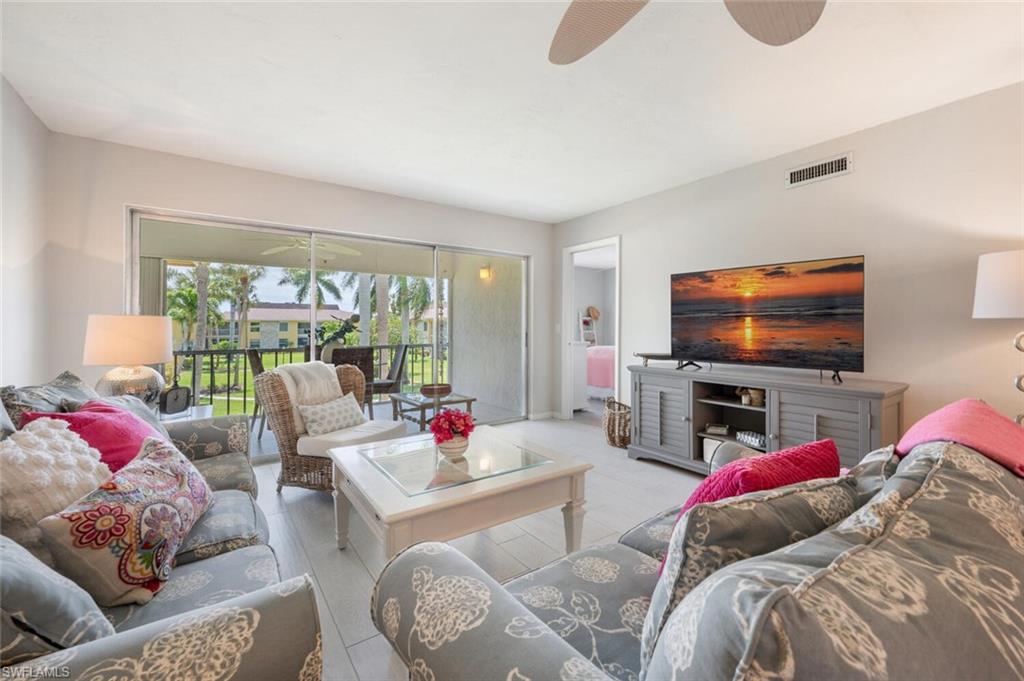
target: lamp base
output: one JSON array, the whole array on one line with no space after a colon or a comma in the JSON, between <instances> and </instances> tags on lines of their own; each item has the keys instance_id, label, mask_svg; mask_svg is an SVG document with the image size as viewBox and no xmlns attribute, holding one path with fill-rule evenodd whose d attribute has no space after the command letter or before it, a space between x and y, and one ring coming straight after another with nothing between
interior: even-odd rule
<instances>
[{"instance_id":1,"label":"lamp base","mask_svg":"<svg viewBox=\"0 0 1024 681\"><path fill-rule=\"evenodd\" d=\"M1019 351L1024 352L1024 330L1015 336L1014 341L1014 347ZM1024 392L1024 372L1015 377L1014 384L1018 391ZM1015 422L1024 428L1024 412L1015 416Z\"/></svg>"},{"instance_id":2,"label":"lamp base","mask_svg":"<svg viewBox=\"0 0 1024 681\"><path fill-rule=\"evenodd\" d=\"M139 365L135 366L123 366L108 371L95 386L99 395L112 396L131 395L141 400L149 407L155 409L159 401L159 396L165 385L165 380L161 374L149 366Z\"/></svg>"}]
</instances>

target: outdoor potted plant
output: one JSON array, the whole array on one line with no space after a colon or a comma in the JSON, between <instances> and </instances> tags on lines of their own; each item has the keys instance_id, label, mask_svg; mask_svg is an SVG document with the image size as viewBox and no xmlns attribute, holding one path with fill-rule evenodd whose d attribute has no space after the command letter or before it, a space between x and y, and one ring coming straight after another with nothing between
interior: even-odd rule
<instances>
[{"instance_id":1,"label":"outdoor potted plant","mask_svg":"<svg viewBox=\"0 0 1024 681\"><path fill-rule=\"evenodd\" d=\"M429 425L437 447L445 457L450 459L461 457L468 447L468 436L473 432L475 424L472 416L466 412L456 409L445 409L436 414Z\"/></svg>"}]
</instances>

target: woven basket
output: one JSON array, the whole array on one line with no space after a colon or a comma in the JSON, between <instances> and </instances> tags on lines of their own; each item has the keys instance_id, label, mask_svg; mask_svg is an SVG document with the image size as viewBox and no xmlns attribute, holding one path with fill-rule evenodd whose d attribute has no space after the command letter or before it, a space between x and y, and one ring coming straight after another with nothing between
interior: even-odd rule
<instances>
[{"instance_id":1,"label":"woven basket","mask_svg":"<svg viewBox=\"0 0 1024 681\"><path fill-rule=\"evenodd\" d=\"M608 444L619 448L627 448L631 441L631 410L629 406L617 401L609 397L606 402L603 417L603 424Z\"/></svg>"}]
</instances>

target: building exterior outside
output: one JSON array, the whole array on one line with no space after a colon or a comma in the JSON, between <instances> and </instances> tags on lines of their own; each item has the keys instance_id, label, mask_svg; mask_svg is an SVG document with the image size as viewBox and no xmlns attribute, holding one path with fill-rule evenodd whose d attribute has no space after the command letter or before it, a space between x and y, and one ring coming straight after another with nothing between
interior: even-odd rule
<instances>
[{"instance_id":1,"label":"building exterior outside","mask_svg":"<svg viewBox=\"0 0 1024 681\"><path fill-rule=\"evenodd\" d=\"M249 309L247 322L241 328L241 340L239 347L246 348L271 349L305 347L310 344L310 326L309 305L305 303L261 303L253 304ZM345 320L352 316L353 312L341 310L337 304L329 304L321 307L317 312L318 323L333 320ZM214 346L223 341L235 342L235 336L230 321L210 329L210 345ZM179 324L173 324L173 340L175 348L182 348L182 332Z\"/></svg>"}]
</instances>

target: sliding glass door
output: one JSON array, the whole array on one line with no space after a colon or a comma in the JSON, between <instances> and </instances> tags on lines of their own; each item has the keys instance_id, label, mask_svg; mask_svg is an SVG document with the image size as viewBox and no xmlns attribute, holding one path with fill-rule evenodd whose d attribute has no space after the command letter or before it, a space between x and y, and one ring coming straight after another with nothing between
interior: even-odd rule
<instances>
[{"instance_id":1,"label":"sliding glass door","mask_svg":"<svg viewBox=\"0 0 1024 681\"><path fill-rule=\"evenodd\" d=\"M215 414L250 412L253 406L252 373L284 363L320 359L329 363L356 363L373 383L374 418L408 417L411 432L421 427L414 404L423 384L451 383L453 407L471 408L479 424L521 419L526 415L526 259L522 257L327 233L136 214L132 229L131 308L142 314L167 314L174 318L176 365L166 367L167 377L192 386L196 404L210 406ZM205 310L205 323L200 323L200 309Z\"/></svg>"},{"instance_id":2,"label":"sliding glass door","mask_svg":"<svg viewBox=\"0 0 1024 681\"><path fill-rule=\"evenodd\" d=\"M317 357L331 363L338 349L336 364L347 358L363 357L356 348L372 348L372 367L360 366L379 383L375 397L384 402L390 402L389 393L417 391L425 384L442 381L446 378L445 366L434 367L434 341L427 319L433 298L434 280L434 247L319 234L314 236L313 252L318 281L338 300L337 310L321 308L318 313ZM391 406L387 403L385 412L391 414Z\"/></svg>"}]
</instances>

